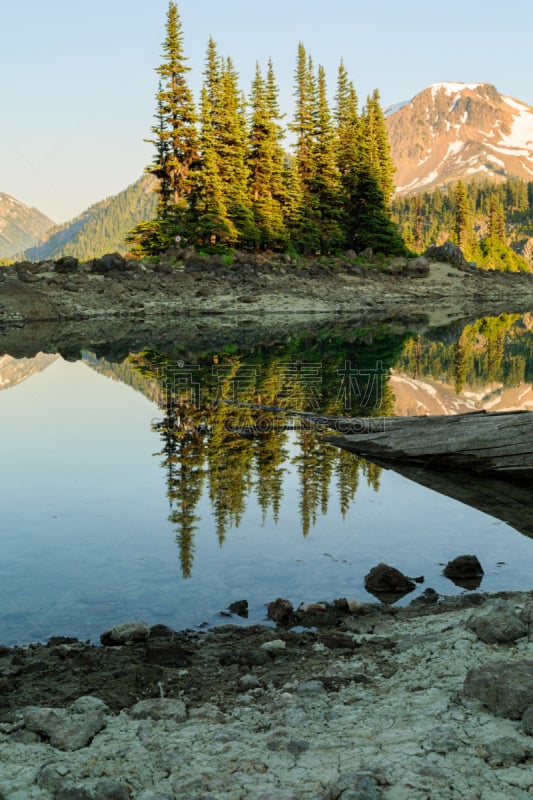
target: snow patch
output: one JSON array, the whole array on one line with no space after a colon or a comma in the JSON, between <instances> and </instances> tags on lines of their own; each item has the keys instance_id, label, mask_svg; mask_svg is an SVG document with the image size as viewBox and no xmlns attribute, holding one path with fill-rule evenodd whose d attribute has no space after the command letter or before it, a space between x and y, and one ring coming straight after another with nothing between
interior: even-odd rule
<instances>
[{"instance_id":1,"label":"snow patch","mask_svg":"<svg viewBox=\"0 0 533 800\"><path fill-rule=\"evenodd\" d=\"M466 89L474 90L482 84L476 83L471 84L452 82L435 83L431 86L432 98L434 99L439 91L444 91L448 95L455 93L460 93Z\"/></svg>"},{"instance_id":2,"label":"snow patch","mask_svg":"<svg viewBox=\"0 0 533 800\"><path fill-rule=\"evenodd\" d=\"M500 137L499 144L510 148L517 148L518 152L515 154L527 155L529 151L533 151L533 109L527 106L518 103L514 101L509 102L510 98L506 98L506 102L520 112L514 117L510 134Z\"/></svg>"}]
</instances>

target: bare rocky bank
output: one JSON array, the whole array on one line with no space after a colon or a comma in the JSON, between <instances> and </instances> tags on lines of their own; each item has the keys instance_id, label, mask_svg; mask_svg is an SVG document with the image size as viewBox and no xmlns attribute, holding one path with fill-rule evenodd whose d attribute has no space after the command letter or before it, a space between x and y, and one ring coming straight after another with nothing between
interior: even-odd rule
<instances>
[{"instance_id":1,"label":"bare rocky bank","mask_svg":"<svg viewBox=\"0 0 533 800\"><path fill-rule=\"evenodd\" d=\"M365 264L358 258L317 259L295 264L288 256L272 257L236 253L232 264L226 264L221 256L199 256L193 252L183 254L167 253L156 263L124 258L116 253L85 263L66 257L54 262L22 262L0 270L0 331L33 322L115 319L140 320L156 316L233 315L254 316L276 313L303 313L402 318L425 314L435 325L475 313L496 313L500 310L529 310L533 301L533 274L488 272L464 265L460 267L422 257L414 259L397 258L385 262L369 255Z\"/></svg>"},{"instance_id":2,"label":"bare rocky bank","mask_svg":"<svg viewBox=\"0 0 533 800\"><path fill-rule=\"evenodd\" d=\"M177 631L136 623L118 627L102 638L111 644L98 647L56 637L47 644L1 651L0 796L6 800L293 800L527 800L533 792L533 592L491 596L480 594L444 599L428 592L405 609L342 600L326 608L312 605L299 615L299 628L227 625L207 632Z\"/></svg>"}]
</instances>

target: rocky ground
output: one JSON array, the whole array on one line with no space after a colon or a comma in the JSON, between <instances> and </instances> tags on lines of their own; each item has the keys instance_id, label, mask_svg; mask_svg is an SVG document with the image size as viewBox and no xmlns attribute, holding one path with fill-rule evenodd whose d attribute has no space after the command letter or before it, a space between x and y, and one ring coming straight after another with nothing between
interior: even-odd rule
<instances>
[{"instance_id":1,"label":"rocky ground","mask_svg":"<svg viewBox=\"0 0 533 800\"><path fill-rule=\"evenodd\" d=\"M488 272L463 264L458 266L425 258L381 260L368 254L366 262L359 257L293 262L288 256L270 257L236 253L232 264L226 264L221 256L205 257L178 251L166 255L157 263L128 259L116 254L82 264L71 258L36 263L22 262L0 270L0 331L30 322L112 319L142 320L157 315L175 316L254 315L291 312L396 318L425 315L433 326L474 313L489 313L501 310L529 310L533 299L533 274Z\"/></svg>"},{"instance_id":2,"label":"rocky ground","mask_svg":"<svg viewBox=\"0 0 533 800\"><path fill-rule=\"evenodd\" d=\"M57 638L48 642L0 651L0 797L12 800L330 800L525 800L533 795L533 592L491 596L476 594L441 599L430 591L406 608L339 600L330 606L311 606L290 618L297 627L225 626L206 632L173 632L163 627L133 623L106 633L103 647Z\"/></svg>"}]
</instances>

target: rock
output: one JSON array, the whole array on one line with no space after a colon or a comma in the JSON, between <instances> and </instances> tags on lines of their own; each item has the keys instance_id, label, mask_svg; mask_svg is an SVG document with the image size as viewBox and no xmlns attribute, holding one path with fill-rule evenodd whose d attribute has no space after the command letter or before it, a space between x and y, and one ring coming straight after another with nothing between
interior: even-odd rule
<instances>
[{"instance_id":1,"label":"rock","mask_svg":"<svg viewBox=\"0 0 533 800\"><path fill-rule=\"evenodd\" d=\"M244 618L248 618L248 601L245 599L233 602L228 606L230 612L235 613L240 616Z\"/></svg>"},{"instance_id":2,"label":"rock","mask_svg":"<svg viewBox=\"0 0 533 800\"><path fill-rule=\"evenodd\" d=\"M131 800L131 791L122 783L113 779L104 779L97 782L94 792L94 800Z\"/></svg>"},{"instance_id":3,"label":"rock","mask_svg":"<svg viewBox=\"0 0 533 800\"><path fill-rule=\"evenodd\" d=\"M490 644L511 642L527 635L528 631L527 625L521 621L510 603L502 601L488 602L481 610L474 613L466 622L467 627L476 633L481 640Z\"/></svg>"},{"instance_id":4,"label":"rock","mask_svg":"<svg viewBox=\"0 0 533 800\"><path fill-rule=\"evenodd\" d=\"M90 695L85 695L80 697L70 705L70 710L75 713L97 712L100 711L104 713L109 713L109 707L104 701L97 697Z\"/></svg>"},{"instance_id":5,"label":"rock","mask_svg":"<svg viewBox=\"0 0 533 800\"><path fill-rule=\"evenodd\" d=\"M40 767L35 777L35 782L39 787L52 793L57 791L64 784L65 778L69 771L69 767L60 762L47 762Z\"/></svg>"},{"instance_id":6,"label":"rock","mask_svg":"<svg viewBox=\"0 0 533 800\"><path fill-rule=\"evenodd\" d=\"M89 745L95 735L106 726L103 709L81 713L76 713L69 709L59 708L27 707L21 710L22 719L27 730L37 733L49 740L50 745L64 751L71 751L80 749Z\"/></svg>"},{"instance_id":7,"label":"rock","mask_svg":"<svg viewBox=\"0 0 533 800\"><path fill-rule=\"evenodd\" d=\"M484 574L483 568L475 555L462 555L448 562L443 570L443 574L457 585L469 589L476 589L480 584Z\"/></svg>"},{"instance_id":8,"label":"rock","mask_svg":"<svg viewBox=\"0 0 533 800\"><path fill-rule=\"evenodd\" d=\"M360 772L353 773L342 773L330 788L326 796L327 800L380 800L382 793L373 776Z\"/></svg>"},{"instance_id":9,"label":"rock","mask_svg":"<svg viewBox=\"0 0 533 800\"><path fill-rule=\"evenodd\" d=\"M467 267L467 263L461 249L456 245L449 241L440 246L433 245L428 248L423 255L429 260L449 263L457 267Z\"/></svg>"},{"instance_id":10,"label":"rock","mask_svg":"<svg viewBox=\"0 0 533 800\"><path fill-rule=\"evenodd\" d=\"M78 270L79 262L77 258L69 256L65 256L55 261L54 268L57 273L63 273L74 272Z\"/></svg>"},{"instance_id":11,"label":"rock","mask_svg":"<svg viewBox=\"0 0 533 800\"><path fill-rule=\"evenodd\" d=\"M259 688L261 685L261 683L257 677L251 674L247 674L240 677L239 682L239 689L242 691L248 691L251 689Z\"/></svg>"},{"instance_id":12,"label":"rock","mask_svg":"<svg viewBox=\"0 0 533 800\"><path fill-rule=\"evenodd\" d=\"M326 690L322 681L316 680L310 680L299 684L297 687L296 691L298 695L315 695L324 694Z\"/></svg>"},{"instance_id":13,"label":"rock","mask_svg":"<svg viewBox=\"0 0 533 800\"><path fill-rule=\"evenodd\" d=\"M278 652L286 649L286 642L280 639L271 640L266 642L261 645L261 649L270 652Z\"/></svg>"},{"instance_id":14,"label":"rock","mask_svg":"<svg viewBox=\"0 0 533 800\"><path fill-rule=\"evenodd\" d=\"M508 736L504 736L491 741L485 746L483 755L492 766L498 766L509 767L514 764L520 763L526 761L528 756L528 750L521 741L513 737Z\"/></svg>"},{"instance_id":15,"label":"rock","mask_svg":"<svg viewBox=\"0 0 533 800\"><path fill-rule=\"evenodd\" d=\"M101 644L108 646L114 646L128 644L133 642L144 641L150 637L150 627L144 622L138 620L118 625L102 633L100 637Z\"/></svg>"},{"instance_id":16,"label":"rock","mask_svg":"<svg viewBox=\"0 0 533 800\"><path fill-rule=\"evenodd\" d=\"M55 795L55 800L95 800L94 795L84 786L72 784L67 784L58 790Z\"/></svg>"},{"instance_id":17,"label":"rock","mask_svg":"<svg viewBox=\"0 0 533 800\"><path fill-rule=\"evenodd\" d=\"M403 275L414 277L424 277L429 274L430 262L425 256L420 256L416 258L408 260L402 271Z\"/></svg>"},{"instance_id":18,"label":"rock","mask_svg":"<svg viewBox=\"0 0 533 800\"><path fill-rule=\"evenodd\" d=\"M184 722L187 718L187 712L185 704L181 700L169 698L155 698L138 701L129 711L129 715L134 719L172 720L176 722Z\"/></svg>"},{"instance_id":19,"label":"rock","mask_svg":"<svg viewBox=\"0 0 533 800\"><path fill-rule=\"evenodd\" d=\"M525 733L530 736L533 736L533 705L530 705L525 711L522 717L522 728Z\"/></svg>"},{"instance_id":20,"label":"rock","mask_svg":"<svg viewBox=\"0 0 533 800\"><path fill-rule=\"evenodd\" d=\"M276 622L284 623L289 620L293 613L293 606L291 602L282 598L278 598L274 601L269 603L267 607L267 614L268 618Z\"/></svg>"},{"instance_id":21,"label":"rock","mask_svg":"<svg viewBox=\"0 0 533 800\"><path fill-rule=\"evenodd\" d=\"M514 719L520 719L527 708L533 704L533 661L523 661L514 662L492 661L481 666L470 669L465 679L463 689L465 695L480 700L494 715Z\"/></svg>"},{"instance_id":22,"label":"rock","mask_svg":"<svg viewBox=\"0 0 533 800\"><path fill-rule=\"evenodd\" d=\"M366 590L386 602L392 601L413 590L417 584L397 569L384 563L379 563L366 575L364 580Z\"/></svg>"}]
</instances>

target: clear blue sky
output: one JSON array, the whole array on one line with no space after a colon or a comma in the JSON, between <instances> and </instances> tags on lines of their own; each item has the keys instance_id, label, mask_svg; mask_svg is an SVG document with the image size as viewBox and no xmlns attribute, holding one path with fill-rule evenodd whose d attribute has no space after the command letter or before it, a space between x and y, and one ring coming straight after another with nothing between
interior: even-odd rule
<instances>
[{"instance_id":1,"label":"clear blue sky","mask_svg":"<svg viewBox=\"0 0 533 800\"><path fill-rule=\"evenodd\" d=\"M152 124L157 77L154 69L160 62L168 0L90 0L87 4L65 0L4 0L0 28L1 119L0 130L0 190L62 222L74 216L92 203L116 193L138 178L153 155L151 146L143 142ZM512 0L492 5L483 0L447 0L446 4L425 0L275 0L261 3L245 0L178 0L190 72L190 85L198 98L208 38L212 34L221 55L231 56L241 77L241 87L248 92L256 60L265 67L269 57L273 60L283 108L290 118L297 45L301 40L316 64L323 64L332 96L339 62L342 57L362 101L375 88L379 89L384 107L408 99L435 81L492 82L501 92L533 105L531 62L532 0Z\"/></svg>"}]
</instances>

